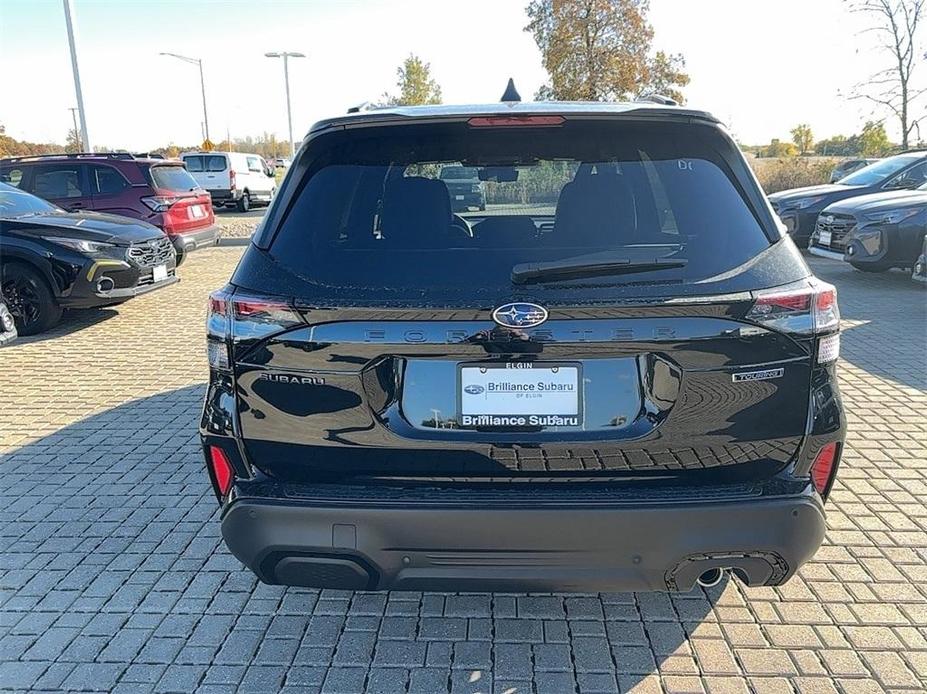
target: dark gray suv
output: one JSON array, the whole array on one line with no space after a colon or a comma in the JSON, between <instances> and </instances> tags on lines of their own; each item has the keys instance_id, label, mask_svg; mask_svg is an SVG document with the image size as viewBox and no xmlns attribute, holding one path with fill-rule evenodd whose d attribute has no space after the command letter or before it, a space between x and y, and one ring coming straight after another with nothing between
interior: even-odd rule
<instances>
[{"instance_id":1,"label":"dark gray suv","mask_svg":"<svg viewBox=\"0 0 927 694\"><path fill-rule=\"evenodd\" d=\"M231 552L268 583L347 589L466 590L688 590L713 583L728 569L749 585L780 585L816 552L825 532L824 507L839 461L846 427L834 370L840 342L835 288L814 278L793 243L782 235L770 207L729 134L708 113L654 104L538 103L376 109L315 124L229 284L210 296L207 328L210 377L200 429L206 464L221 510L221 532ZM505 204L489 213L455 211L441 167L470 166Z\"/></svg>"}]
</instances>

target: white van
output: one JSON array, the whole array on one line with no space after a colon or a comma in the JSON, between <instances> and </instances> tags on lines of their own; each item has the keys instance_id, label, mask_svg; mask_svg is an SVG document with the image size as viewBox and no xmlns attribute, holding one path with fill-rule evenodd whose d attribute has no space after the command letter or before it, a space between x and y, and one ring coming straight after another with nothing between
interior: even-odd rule
<instances>
[{"instance_id":1,"label":"white van","mask_svg":"<svg viewBox=\"0 0 927 694\"><path fill-rule=\"evenodd\" d=\"M236 152L213 152L186 152L181 156L188 170L201 187L210 193L214 207L226 205L236 205L239 211L248 211L254 203L262 203L269 204L276 191L276 179L260 155Z\"/></svg>"}]
</instances>

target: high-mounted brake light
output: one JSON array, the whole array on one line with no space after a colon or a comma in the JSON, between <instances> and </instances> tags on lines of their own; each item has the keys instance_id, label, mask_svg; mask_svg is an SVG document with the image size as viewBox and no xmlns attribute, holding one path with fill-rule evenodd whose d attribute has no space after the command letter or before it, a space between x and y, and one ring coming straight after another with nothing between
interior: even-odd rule
<instances>
[{"instance_id":1,"label":"high-mounted brake light","mask_svg":"<svg viewBox=\"0 0 927 694\"><path fill-rule=\"evenodd\" d=\"M231 463L222 449L216 446L209 446L209 461L220 498L225 497L231 488L234 475Z\"/></svg>"},{"instance_id":2,"label":"high-mounted brake light","mask_svg":"<svg viewBox=\"0 0 927 694\"><path fill-rule=\"evenodd\" d=\"M470 127L550 127L562 125L565 121L564 116L554 115L536 115L532 116L524 115L503 115L501 116L482 116L469 118L467 122Z\"/></svg>"},{"instance_id":3,"label":"high-mounted brake light","mask_svg":"<svg viewBox=\"0 0 927 694\"><path fill-rule=\"evenodd\" d=\"M836 460L837 442L831 442L822 447L818 453L812 465L811 472L812 480L816 490L823 495L827 492L833 475Z\"/></svg>"}]
</instances>

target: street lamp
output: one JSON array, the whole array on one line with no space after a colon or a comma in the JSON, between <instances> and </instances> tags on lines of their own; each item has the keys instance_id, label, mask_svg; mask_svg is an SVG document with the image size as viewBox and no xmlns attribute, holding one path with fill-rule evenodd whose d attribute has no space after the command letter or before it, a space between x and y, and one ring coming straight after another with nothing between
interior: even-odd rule
<instances>
[{"instance_id":1,"label":"street lamp","mask_svg":"<svg viewBox=\"0 0 927 694\"><path fill-rule=\"evenodd\" d=\"M205 133L205 139L209 142L209 131L205 92L202 63L201 59L192 58L168 52L162 52L158 55L174 57L188 63L197 65L199 69L203 107L203 122Z\"/></svg>"},{"instance_id":2,"label":"street lamp","mask_svg":"<svg viewBox=\"0 0 927 694\"><path fill-rule=\"evenodd\" d=\"M291 110L290 95L288 73L288 58L302 58L306 57L303 53L297 52L267 52L264 57L275 58L283 57L287 108L288 130L290 145L290 154L291 162L295 157L295 148L293 138Z\"/></svg>"}]
</instances>

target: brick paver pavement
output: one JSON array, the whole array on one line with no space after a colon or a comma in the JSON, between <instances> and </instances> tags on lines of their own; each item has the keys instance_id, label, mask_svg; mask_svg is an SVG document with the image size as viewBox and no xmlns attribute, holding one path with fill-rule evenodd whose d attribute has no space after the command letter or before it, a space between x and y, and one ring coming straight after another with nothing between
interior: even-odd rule
<instances>
[{"instance_id":1,"label":"brick paver pavement","mask_svg":"<svg viewBox=\"0 0 927 694\"><path fill-rule=\"evenodd\" d=\"M827 543L786 587L748 590L733 581L688 595L638 594L557 595L322 592L260 585L220 545L215 505L196 445L196 425L205 377L203 335L204 295L227 279L240 250L219 248L194 254L181 269L183 283L111 310L75 313L48 336L22 340L0 354L0 689L29 691L285 692L608 692L617 690L718 692L868 692L924 690L927 677L927 433L925 292L900 273L870 277L832 261L811 260L819 274L838 285L845 323L841 380L852 433L829 509Z\"/></svg>"}]
</instances>

